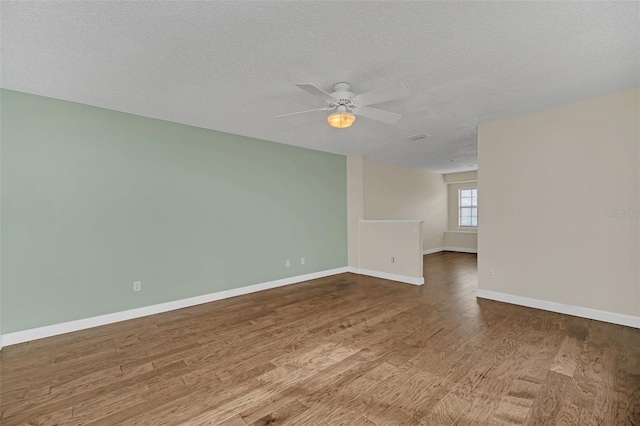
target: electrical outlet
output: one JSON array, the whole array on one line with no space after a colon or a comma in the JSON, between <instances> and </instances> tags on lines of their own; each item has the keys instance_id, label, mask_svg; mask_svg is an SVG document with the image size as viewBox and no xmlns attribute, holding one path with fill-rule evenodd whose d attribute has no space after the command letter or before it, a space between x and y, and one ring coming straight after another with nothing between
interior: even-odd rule
<instances>
[{"instance_id":1,"label":"electrical outlet","mask_svg":"<svg viewBox=\"0 0 640 426\"><path fill-rule=\"evenodd\" d=\"M489 269L488 272L488 277L490 278L494 278L495 274L495 271L493 269Z\"/></svg>"},{"instance_id":2,"label":"electrical outlet","mask_svg":"<svg viewBox=\"0 0 640 426\"><path fill-rule=\"evenodd\" d=\"M301 265L304 265L305 263L305 259L303 256L301 259Z\"/></svg>"},{"instance_id":3,"label":"electrical outlet","mask_svg":"<svg viewBox=\"0 0 640 426\"><path fill-rule=\"evenodd\" d=\"M133 283L133 291L136 292L142 291L141 290L141 282L139 281L137 281Z\"/></svg>"},{"instance_id":4,"label":"electrical outlet","mask_svg":"<svg viewBox=\"0 0 640 426\"><path fill-rule=\"evenodd\" d=\"M285 265L288 269L290 266L290 260L286 260Z\"/></svg>"}]
</instances>

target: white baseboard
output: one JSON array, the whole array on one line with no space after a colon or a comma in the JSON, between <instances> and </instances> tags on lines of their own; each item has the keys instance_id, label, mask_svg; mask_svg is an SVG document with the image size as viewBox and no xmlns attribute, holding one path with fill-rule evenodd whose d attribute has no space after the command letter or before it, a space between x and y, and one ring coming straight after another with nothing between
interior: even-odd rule
<instances>
[{"instance_id":1,"label":"white baseboard","mask_svg":"<svg viewBox=\"0 0 640 426\"><path fill-rule=\"evenodd\" d=\"M443 251L446 249L443 247L438 247L436 248L424 250L422 254L425 255L431 254Z\"/></svg>"},{"instance_id":2,"label":"white baseboard","mask_svg":"<svg viewBox=\"0 0 640 426\"><path fill-rule=\"evenodd\" d=\"M353 267L349 267L349 272L357 274L365 275L380 278L404 283L416 285L424 285L424 278L417 278L383 272Z\"/></svg>"},{"instance_id":3,"label":"white baseboard","mask_svg":"<svg viewBox=\"0 0 640 426\"><path fill-rule=\"evenodd\" d=\"M502 293L478 289L476 295L477 297L524 306L548 311L571 315L605 322L627 326L636 328L640 328L640 317L636 317L632 316L570 305L518 296Z\"/></svg>"},{"instance_id":4,"label":"white baseboard","mask_svg":"<svg viewBox=\"0 0 640 426\"><path fill-rule=\"evenodd\" d=\"M444 247L444 251L462 252L467 253L477 253L477 249L472 248L454 247Z\"/></svg>"},{"instance_id":5,"label":"white baseboard","mask_svg":"<svg viewBox=\"0 0 640 426\"><path fill-rule=\"evenodd\" d=\"M469 253L477 253L477 249L460 247L440 247L436 248L424 250L423 251L423 255L426 255L444 251L462 252Z\"/></svg>"},{"instance_id":6,"label":"white baseboard","mask_svg":"<svg viewBox=\"0 0 640 426\"><path fill-rule=\"evenodd\" d=\"M333 275L349 272L348 266L334 269L286 278L282 279L218 292L159 304L108 314L57 324L6 334L0 336L0 348L11 345L95 327L156 314L206 303L265 290L302 282Z\"/></svg>"}]
</instances>

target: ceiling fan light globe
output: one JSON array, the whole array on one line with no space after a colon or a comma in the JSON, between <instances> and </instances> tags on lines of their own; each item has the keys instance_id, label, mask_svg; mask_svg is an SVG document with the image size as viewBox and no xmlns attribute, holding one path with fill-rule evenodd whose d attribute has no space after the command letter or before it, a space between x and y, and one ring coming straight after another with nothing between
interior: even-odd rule
<instances>
[{"instance_id":1,"label":"ceiling fan light globe","mask_svg":"<svg viewBox=\"0 0 640 426\"><path fill-rule=\"evenodd\" d=\"M355 116L351 113L347 113L341 112L343 113L335 113L328 116L328 122L332 127L337 128L345 128L349 127L353 124L355 120Z\"/></svg>"}]
</instances>

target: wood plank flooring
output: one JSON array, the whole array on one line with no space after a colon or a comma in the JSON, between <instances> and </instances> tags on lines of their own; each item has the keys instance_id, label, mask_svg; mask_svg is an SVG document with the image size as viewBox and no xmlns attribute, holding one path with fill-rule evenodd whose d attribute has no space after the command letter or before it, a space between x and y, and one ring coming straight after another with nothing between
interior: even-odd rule
<instances>
[{"instance_id":1,"label":"wood plank flooring","mask_svg":"<svg viewBox=\"0 0 640 426\"><path fill-rule=\"evenodd\" d=\"M424 256L426 285L419 287L349 273L5 348L0 352L1 424L7 426L24 424L39 425L369 425L640 425L640 330L475 298L477 281L476 258L473 254L445 252Z\"/></svg>"}]
</instances>

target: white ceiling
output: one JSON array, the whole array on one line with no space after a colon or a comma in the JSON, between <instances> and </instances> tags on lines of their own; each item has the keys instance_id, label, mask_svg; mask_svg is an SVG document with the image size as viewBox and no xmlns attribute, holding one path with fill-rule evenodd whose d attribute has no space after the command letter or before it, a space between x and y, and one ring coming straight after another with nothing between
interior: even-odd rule
<instances>
[{"instance_id":1,"label":"white ceiling","mask_svg":"<svg viewBox=\"0 0 640 426\"><path fill-rule=\"evenodd\" d=\"M341 154L361 152L369 159L443 172L475 170L477 154L476 124L640 86L640 2L345 2L172 2L116 1L54 2L3 1L1 5L1 87L212 129ZM395 126L359 118L351 128L340 130L328 127L325 111L277 119L276 115L324 106L322 101L296 87L295 83L310 83L330 92L334 82L349 81L355 94L402 82L411 94L405 98L373 106L405 115ZM423 132L429 137L413 142L405 138Z\"/></svg>"}]
</instances>

